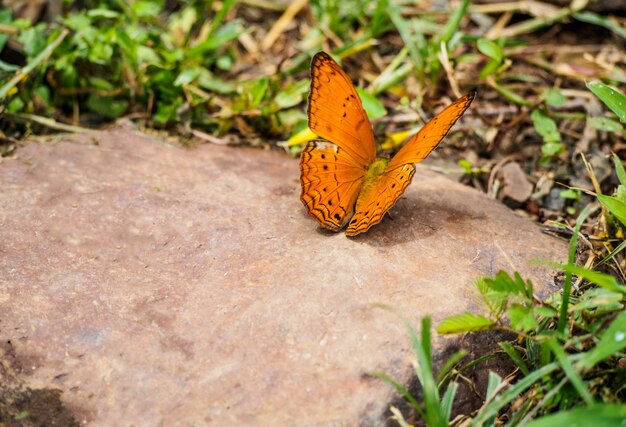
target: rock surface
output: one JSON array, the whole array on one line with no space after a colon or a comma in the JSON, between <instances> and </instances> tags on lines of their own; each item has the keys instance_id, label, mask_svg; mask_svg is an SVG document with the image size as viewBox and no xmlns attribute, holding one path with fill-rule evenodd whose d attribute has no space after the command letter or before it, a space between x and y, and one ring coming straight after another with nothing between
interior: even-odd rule
<instances>
[{"instance_id":1,"label":"rock surface","mask_svg":"<svg viewBox=\"0 0 626 427\"><path fill-rule=\"evenodd\" d=\"M321 230L301 206L298 161L279 152L205 145L192 149L178 148L128 129L114 129L100 134L59 136L50 143L30 143L0 164L0 337L19 360L27 386L62 389L62 399L79 420L98 425L375 425L384 421L384 411L394 395L390 386L362 374L379 370L407 382L412 369L410 343L399 319L372 304L382 302L407 316L416 326L423 315L432 314L435 323L443 317L482 307L471 283L478 277L506 269L533 279L540 294L555 291L550 272L528 263L533 258L564 260L565 244L542 234L537 226L476 191L420 167L411 186L381 223L356 239ZM435 348L441 350L447 340L438 338Z\"/></svg>"}]
</instances>

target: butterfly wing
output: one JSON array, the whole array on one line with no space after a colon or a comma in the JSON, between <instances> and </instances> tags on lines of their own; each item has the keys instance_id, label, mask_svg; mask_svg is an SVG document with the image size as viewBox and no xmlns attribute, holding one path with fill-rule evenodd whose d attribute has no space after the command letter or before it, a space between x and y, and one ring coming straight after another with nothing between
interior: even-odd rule
<instances>
[{"instance_id":1,"label":"butterfly wing","mask_svg":"<svg viewBox=\"0 0 626 427\"><path fill-rule=\"evenodd\" d=\"M338 146L329 142L316 140L310 141L302 153L300 165L302 191L300 199L307 209L308 213L316 219L321 226L334 231L339 231L352 216L358 195L364 180L365 171L360 167Z\"/></svg>"},{"instance_id":2,"label":"butterfly wing","mask_svg":"<svg viewBox=\"0 0 626 427\"><path fill-rule=\"evenodd\" d=\"M458 99L426 123L399 151L391 160L387 168L391 170L396 168L400 168L407 164L418 163L428 156L433 149L441 142L454 124L470 106L477 92L472 92Z\"/></svg>"},{"instance_id":3,"label":"butterfly wing","mask_svg":"<svg viewBox=\"0 0 626 427\"><path fill-rule=\"evenodd\" d=\"M333 59L327 53L319 52L314 56L311 66L311 85L309 97L308 114L309 126L312 131L329 141L311 141L302 153L300 162L302 193L300 197L308 212L312 216L324 227L334 231L339 231L351 217L367 170L376 157L376 147L373 134L369 120L363 108L359 97L350 79Z\"/></svg>"},{"instance_id":4,"label":"butterfly wing","mask_svg":"<svg viewBox=\"0 0 626 427\"><path fill-rule=\"evenodd\" d=\"M364 110L360 99L350 79L334 60L326 52L318 52L313 58L311 66L311 86L309 95L308 114L309 128L319 136L335 144L359 165L365 168L376 159L376 145L370 122Z\"/></svg>"},{"instance_id":5,"label":"butterfly wing","mask_svg":"<svg viewBox=\"0 0 626 427\"><path fill-rule=\"evenodd\" d=\"M350 221L345 235L353 236L366 231L372 226L380 222L385 214L402 194L411 182L415 169L414 164L407 164L402 167L391 170L387 169L375 182L372 187L362 192L357 201L356 208L356 212Z\"/></svg>"},{"instance_id":6,"label":"butterfly wing","mask_svg":"<svg viewBox=\"0 0 626 427\"><path fill-rule=\"evenodd\" d=\"M345 233L351 237L367 230L372 226L380 222L385 214L402 194L411 181L415 170L414 164L424 159L438 145L458 119L469 107L475 96L475 91L458 99L428 122L418 133L411 138L391 160L384 171L369 189L365 188L357 199L356 210Z\"/></svg>"}]
</instances>

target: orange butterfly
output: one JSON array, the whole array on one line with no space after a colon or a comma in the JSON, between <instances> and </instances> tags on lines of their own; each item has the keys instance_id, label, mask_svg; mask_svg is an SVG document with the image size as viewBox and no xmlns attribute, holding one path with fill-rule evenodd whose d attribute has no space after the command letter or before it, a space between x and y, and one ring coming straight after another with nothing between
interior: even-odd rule
<instances>
[{"instance_id":1,"label":"orange butterfly","mask_svg":"<svg viewBox=\"0 0 626 427\"><path fill-rule=\"evenodd\" d=\"M311 84L309 96L308 115L309 128L319 136L327 140L310 141L302 153L300 165L302 190L300 198L309 213L322 226L333 231L339 231L348 223L346 234L351 237L366 231L381 220L410 183L415 172L414 164L423 160L437 146L460 116L464 113L474 99L475 91L458 99L422 127L399 151L393 158L377 158L375 140L371 125L351 80L333 59L326 52L318 52L313 58L311 66Z\"/></svg>"}]
</instances>

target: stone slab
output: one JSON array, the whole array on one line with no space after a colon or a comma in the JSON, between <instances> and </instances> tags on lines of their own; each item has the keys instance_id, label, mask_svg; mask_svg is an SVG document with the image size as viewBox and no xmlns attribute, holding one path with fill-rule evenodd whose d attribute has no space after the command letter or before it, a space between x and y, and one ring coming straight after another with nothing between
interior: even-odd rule
<instances>
[{"instance_id":1,"label":"stone slab","mask_svg":"<svg viewBox=\"0 0 626 427\"><path fill-rule=\"evenodd\" d=\"M206 145L187 150L123 127L90 135L64 135L46 143L31 142L0 163L0 338L10 344L28 373L25 380L30 386L62 389L64 403L83 421L93 425L376 425L384 422L384 411L395 394L389 386L363 373L380 370L404 381L410 377L412 355L408 338L398 318L372 304L385 303L408 317L416 326L426 313L438 319L467 310L480 310L480 303L471 283L478 277L506 269L533 279L540 294L556 291L550 272L528 262L535 258L564 260L565 244L540 232L539 227L488 197L421 167L410 187L381 223L356 239L321 230L301 206L298 161L278 151ZM435 347L441 349L446 340L439 338Z\"/></svg>"}]
</instances>

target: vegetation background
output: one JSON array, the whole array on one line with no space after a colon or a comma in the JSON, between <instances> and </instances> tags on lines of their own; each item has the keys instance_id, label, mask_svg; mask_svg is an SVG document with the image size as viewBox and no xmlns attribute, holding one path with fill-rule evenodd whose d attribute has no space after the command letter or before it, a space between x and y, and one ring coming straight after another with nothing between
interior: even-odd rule
<instances>
[{"instance_id":1,"label":"vegetation background","mask_svg":"<svg viewBox=\"0 0 626 427\"><path fill-rule=\"evenodd\" d=\"M131 120L143 129L165 133L182 144L213 143L279 147L296 156L311 136L305 114L310 57L320 49L333 53L360 88L359 93L379 137L381 151L393 152L435 112L469 90L478 89L477 100L431 159L429 165L504 202L507 206L541 224L545 231L570 241L569 263L553 267L560 272L564 291L542 302L533 296L532 284L511 271L477 281L488 314L461 313L436 326L439 333L462 333L496 329L512 332L518 339L501 342L498 351L471 361L460 351L434 373L430 345L431 321L424 319L419 336L407 323L418 361L415 371L423 389L415 396L383 373L376 373L406 397L406 409L394 411L394 420L403 426L416 421L430 425L622 425L626 415L626 336L624 234L626 223L626 174L622 162L626 154L626 98L620 91L626 82L626 2L618 0L508 1L431 0L413 1L326 0L285 2L254 0L16 1L4 1L0 14L0 151L8 157L27 136L105 126L118 119ZM515 367L505 379L492 373L483 405L467 414L452 411L459 382L469 381L462 373L499 353L507 354Z\"/></svg>"}]
</instances>

